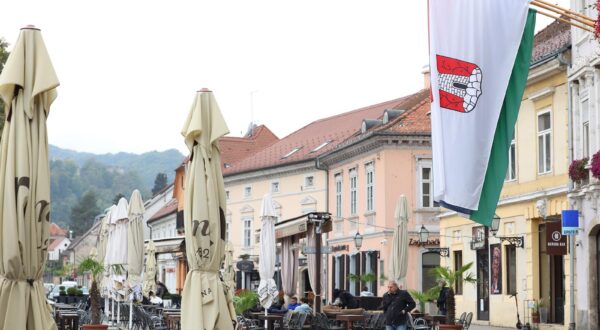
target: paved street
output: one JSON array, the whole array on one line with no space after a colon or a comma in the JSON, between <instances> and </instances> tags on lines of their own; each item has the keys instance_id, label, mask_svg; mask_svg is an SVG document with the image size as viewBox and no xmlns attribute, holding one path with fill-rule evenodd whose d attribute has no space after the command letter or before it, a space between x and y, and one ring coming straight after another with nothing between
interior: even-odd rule
<instances>
[{"instance_id":1,"label":"paved street","mask_svg":"<svg viewBox=\"0 0 600 330\"><path fill-rule=\"evenodd\" d=\"M471 324L472 325L468 328L471 330L500 330L511 329L515 329L515 328L497 327L489 326L485 325L481 325Z\"/></svg>"}]
</instances>

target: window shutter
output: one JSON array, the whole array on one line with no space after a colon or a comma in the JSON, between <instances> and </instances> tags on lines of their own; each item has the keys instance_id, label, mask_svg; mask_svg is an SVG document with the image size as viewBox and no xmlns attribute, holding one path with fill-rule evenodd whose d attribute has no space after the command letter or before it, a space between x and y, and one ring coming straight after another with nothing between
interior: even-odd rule
<instances>
[{"instance_id":1,"label":"window shutter","mask_svg":"<svg viewBox=\"0 0 600 330\"><path fill-rule=\"evenodd\" d=\"M345 282L345 289L348 291L350 291L350 282L348 274L351 273L352 270L350 268L350 257L349 255L345 255L346 263L346 271L344 272Z\"/></svg>"},{"instance_id":2,"label":"window shutter","mask_svg":"<svg viewBox=\"0 0 600 330\"><path fill-rule=\"evenodd\" d=\"M332 290L331 297L333 297L333 290L335 290L337 285L336 276L336 258L334 254L331 259L332 259L332 264L331 271L332 276L331 285Z\"/></svg>"},{"instance_id":3,"label":"window shutter","mask_svg":"<svg viewBox=\"0 0 600 330\"><path fill-rule=\"evenodd\" d=\"M337 283L340 290L344 290L345 289L344 285L344 281L345 275L344 277L345 267L345 255L342 255L340 258L340 268L339 266L340 272L338 280L338 283Z\"/></svg>"},{"instance_id":4,"label":"window shutter","mask_svg":"<svg viewBox=\"0 0 600 330\"><path fill-rule=\"evenodd\" d=\"M356 274L360 274L361 270L361 253L357 253L356 256L356 267L354 271ZM356 281L355 285L356 287L356 291L359 295L362 290L360 281Z\"/></svg>"},{"instance_id":5,"label":"window shutter","mask_svg":"<svg viewBox=\"0 0 600 330\"><path fill-rule=\"evenodd\" d=\"M372 251L370 260L371 268L372 271L375 275L376 280L378 277L378 261L377 254L379 254L375 251ZM377 290L378 284L377 286L377 281L371 283L373 295L377 296Z\"/></svg>"}]
</instances>

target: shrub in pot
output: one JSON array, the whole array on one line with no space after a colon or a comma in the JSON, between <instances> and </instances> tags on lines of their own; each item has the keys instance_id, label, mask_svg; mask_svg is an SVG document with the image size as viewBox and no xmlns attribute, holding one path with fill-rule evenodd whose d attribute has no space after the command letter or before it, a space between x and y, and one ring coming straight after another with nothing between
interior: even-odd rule
<instances>
[{"instance_id":1,"label":"shrub in pot","mask_svg":"<svg viewBox=\"0 0 600 330\"><path fill-rule=\"evenodd\" d=\"M87 258L81 262L79 269L84 272L89 271L92 275L92 282L91 287L89 292L90 300L91 324L82 325L84 330L91 330L100 329L104 330L108 329L108 325L103 325L99 322L101 322L100 293L98 287L98 282L100 278L104 271L104 266L93 258Z\"/></svg>"},{"instance_id":2,"label":"shrub in pot","mask_svg":"<svg viewBox=\"0 0 600 330\"><path fill-rule=\"evenodd\" d=\"M434 269L434 272L439 280L444 280L448 287L446 302L446 308L447 312L446 317L446 325L440 325L439 329L462 329L462 325L455 325L456 315L456 308L454 286L460 280L465 283L476 283L477 279L472 273L468 272L474 263L471 262L454 271L447 267L443 267L439 266Z\"/></svg>"},{"instance_id":3,"label":"shrub in pot","mask_svg":"<svg viewBox=\"0 0 600 330\"><path fill-rule=\"evenodd\" d=\"M582 158L584 159L577 160L573 160L569 167L568 173L571 180L576 183L580 183L584 180L588 178L588 171L586 168L589 159L587 158Z\"/></svg>"}]
</instances>

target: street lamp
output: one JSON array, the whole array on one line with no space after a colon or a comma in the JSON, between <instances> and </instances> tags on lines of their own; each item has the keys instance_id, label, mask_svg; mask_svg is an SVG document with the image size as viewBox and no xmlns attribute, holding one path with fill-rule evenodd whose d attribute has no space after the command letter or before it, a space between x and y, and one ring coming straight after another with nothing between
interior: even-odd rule
<instances>
[{"instance_id":1,"label":"street lamp","mask_svg":"<svg viewBox=\"0 0 600 330\"><path fill-rule=\"evenodd\" d=\"M492 234L495 237L499 229L500 222L501 218L496 214L494 214L494 216L492 219L492 221L489 230Z\"/></svg>"},{"instance_id":2,"label":"street lamp","mask_svg":"<svg viewBox=\"0 0 600 330\"><path fill-rule=\"evenodd\" d=\"M427 243L429 235L429 231L428 231L423 224L419 231L419 243L423 244Z\"/></svg>"},{"instance_id":3,"label":"street lamp","mask_svg":"<svg viewBox=\"0 0 600 330\"><path fill-rule=\"evenodd\" d=\"M361 250L360 249L362 245L363 240L363 236L358 232L357 232L354 238L354 240L355 246L357 250Z\"/></svg>"}]
</instances>

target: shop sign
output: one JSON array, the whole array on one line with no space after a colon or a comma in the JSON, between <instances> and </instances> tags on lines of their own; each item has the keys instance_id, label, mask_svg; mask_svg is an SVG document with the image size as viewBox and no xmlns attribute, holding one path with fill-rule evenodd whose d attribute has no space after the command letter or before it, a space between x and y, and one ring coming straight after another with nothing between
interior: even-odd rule
<instances>
[{"instance_id":1,"label":"shop sign","mask_svg":"<svg viewBox=\"0 0 600 330\"><path fill-rule=\"evenodd\" d=\"M349 245L345 244L347 245L340 245L332 246L331 248L331 252L348 251L349 251Z\"/></svg>"},{"instance_id":2,"label":"shop sign","mask_svg":"<svg viewBox=\"0 0 600 330\"><path fill-rule=\"evenodd\" d=\"M245 272L250 272L254 270L254 265L253 261L247 260L241 260L243 261L239 261L236 265L238 269L239 270Z\"/></svg>"},{"instance_id":3,"label":"shop sign","mask_svg":"<svg viewBox=\"0 0 600 330\"><path fill-rule=\"evenodd\" d=\"M579 228L579 215L577 210L562 210L562 235L577 235Z\"/></svg>"},{"instance_id":4,"label":"shop sign","mask_svg":"<svg viewBox=\"0 0 600 330\"><path fill-rule=\"evenodd\" d=\"M474 250L478 250L487 248L487 242L486 231L484 226L478 226L472 228L472 234L471 249Z\"/></svg>"},{"instance_id":5,"label":"shop sign","mask_svg":"<svg viewBox=\"0 0 600 330\"><path fill-rule=\"evenodd\" d=\"M567 255L567 236L562 234L561 226L561 222L556 221L554 222L546 222L546 253L550 255Z\"/></svg>"},{"instance_id":6,"label":"shop sign","mask_svg":"<svg viewBox=\"0 0 600 330\"><path fill-rule=\"evenodd\" d=\"M436 238L437 239L429 239L425 242L422 243L417 239L410 238L409 241L409 245L412 246L422 246L433 245L437 246L440 244L440 240Z\"/></svg>"}]
</instances>

